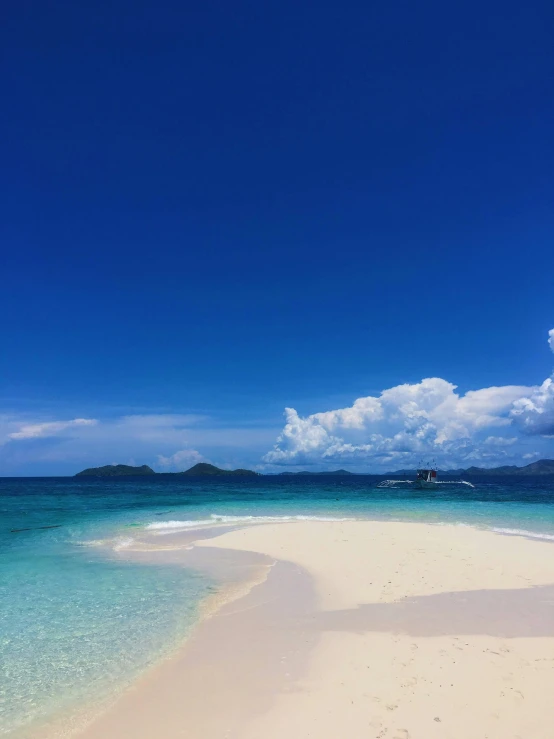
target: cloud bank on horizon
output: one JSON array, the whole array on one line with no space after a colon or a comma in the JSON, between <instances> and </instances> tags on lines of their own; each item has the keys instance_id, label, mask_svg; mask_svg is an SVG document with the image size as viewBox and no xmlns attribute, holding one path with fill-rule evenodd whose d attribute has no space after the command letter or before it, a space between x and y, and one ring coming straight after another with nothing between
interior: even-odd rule
<instances>
[{"instance_id":1,"label":"cloud bank on horizon","mask_svg":"<svg viewBox=\"0 0 554 739\"><path fill-rule=\"evenodd\" d=\"M285 410L286 423L273 449L263 457L268 465L305 465L351 464L380 469L415 465L422 458L434 458L443 466L456 466L468 463L490 466L508 459L531 459L540 455L528 447L537 439L554 439L554 383L551 377L538 386L516 386L490 387L459 394L455 385L441 378L427 378L416 384L405 384L384 390L380 395L358 398L351 406L301 417L293 407ZM548 342L554 353L554 329L551 329Z\"/></svg>"},{"instance_id":2,"label":"cloud bank on horizon","mask_svg":"<svg viewBox=\"0 0 554 739\"><path fill-rule=\"evenodd\" d=\"M404 384L384 390L378 395L359 398L348 407L320 412L303 417L293 408L286 408L286 423L272 449L267 451L276 438L277 429L269 427L224 426L207 417L193 414L136 414L103 419L79 417L65 420L28 418L0 415L0 474L51 474L48 470L71 472L84 467L107 463L150 464L161 471L180 471L200 461L211 461L224 467L251 466L267 471L302 465L324 470L339 465L361 470L384 471L402 467L412 467L422 460L435 459L440 466L451 468L470 465L495 466L499 464L528 462L540 456L554 456L554 377L534 386L514 385L491 387L459 393L455 384L434 376L413 384ZM549 348L554 352L554 332L553 328L548 335Z\"/></svg>"},{"instance_id":3,"label":"cloud bank on horizon","mask_svg":"<svg viewBox=\"0 0 554 739\"><path fill-rule=\"evenodd\" d=\"M224 467L238 467L246 457L257 460L276 438L277 429L234 426L223 425L206 416L196 414L152 413L100 418L77 418L60 420L28 418L10 414L0 414L0 474L71 474L87 467L114 463L137 464L148 464L160 471L182 471L199 462L214 461Z\"/></svg>"}]
</instances>

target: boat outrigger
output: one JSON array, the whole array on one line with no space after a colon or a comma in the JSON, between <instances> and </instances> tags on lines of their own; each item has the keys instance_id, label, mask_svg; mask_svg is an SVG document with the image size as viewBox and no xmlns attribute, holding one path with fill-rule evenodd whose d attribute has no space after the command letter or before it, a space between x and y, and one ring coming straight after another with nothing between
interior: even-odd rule
<instances>
[{"instance_id":1,"label":"boat outrigger","mask_svg":"<svg viewBox=\"0 0 554 739\"><path fill-rule=\"evenodd\" d=\"M437 476L437 469L434 465L430 467L417 469L415 480L384 480L376 487L410 487L418 489L436 489L440 486L447 485L466 485L470 487L474 487L470 482L462 480L454 481L438 481Z\"/></svg>"}]
</instances>

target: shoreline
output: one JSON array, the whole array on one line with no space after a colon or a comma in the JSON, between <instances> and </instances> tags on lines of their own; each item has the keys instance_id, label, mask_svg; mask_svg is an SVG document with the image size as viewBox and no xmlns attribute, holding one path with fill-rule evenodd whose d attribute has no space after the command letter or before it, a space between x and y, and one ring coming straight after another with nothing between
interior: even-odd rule
<instances>
[{"instance_id":1,"label":"shoreline","mask_svg":"<svg viewBox=\"0 0 554 739\"><path fill-rule=\"evenodd\" d=\"M112 739L129 735L142 739L158 736L212 739L238 736L252 716L270 709L275 695L286 689L289 682L299 680L307 668L307 662L316 634L306 626L315 601L310 579L299 567L286 562L276 562L271 566L266 579L253 585L243 597L230 599L202 619L185 642L173 656L148 671L105 712L75 736L85 739Z\"/></svg>"},{"instance_id":2,"label":"shoreline","mask_svg":"<svg viewBox=\"0 0 554 739\"><path fill-rule=\"evenodd\" d=\"M200 600L197 606L197 617L186 633L167 645L163 652L153 655L150 664L124 681L111 686L111 694L106 691L75 703L60 712L34 722L8 733L16 739L56 739L80 736L105 715L127 695L132 693L146 681L154 679L180 656L203 623L210 620L222 609L248 596L251 591L266 580L269 573L276 563L272 558L252 552L203 548L196 549L192 544L204 540L208 541L236 528L229 525L223 527L211 528L205 527L196 531L186 531L160 538L155 534L146 531L128 547L112 546L115 540L105 540L109 547L105 554L109 559L147 567L173 567L185 569L213 582L212 592Z\"/></svg>"},{"instance_id":3,"label":"shoreline","mask_svg":"<svg viewBox=\"0 0 554 739\"><path fill-rule=\"evenodd\" d=\"M195 537L192 531L165 537L164 551L126 552L124 556L191 558L191 552L220 563L237 553L245 558L260 556L275 563L230 602L220 603L198 623L187 640L167 659L147 671L105 711L75 736L85 739L114 739L121 736L205 739L265 739L319 737L383 737L387 739L493 739L550 739L553 716L548 686L554 679L554 565L549 542L485 531L466 526L366 521L327 522L295 521L213 531L215 538Z\"/></svg>"}]
</instances>

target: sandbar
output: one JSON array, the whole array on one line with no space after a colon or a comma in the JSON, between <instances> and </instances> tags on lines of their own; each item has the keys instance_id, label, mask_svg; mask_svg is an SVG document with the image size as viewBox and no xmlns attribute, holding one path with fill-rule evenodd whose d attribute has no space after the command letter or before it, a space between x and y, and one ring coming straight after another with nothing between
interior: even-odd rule
<instances>
[{"instance_id":1,"label":"sandbar","mask_svg":"<svg viewBox=\"0 0 554 739\"><path fill-rule=\"evenodd\" d=\"M84 739L113 739L129 735L141 739L285 739L552 739L554 732L554 546L547 542L509 537L464 526L364 521L303 521L247 526L192 543L199 556L205 548L211 557L232 558L232 552L257 558L256 579L205 617L182 647L168 660L149 671L78 735Z\"/></svg>"}]
</instances>

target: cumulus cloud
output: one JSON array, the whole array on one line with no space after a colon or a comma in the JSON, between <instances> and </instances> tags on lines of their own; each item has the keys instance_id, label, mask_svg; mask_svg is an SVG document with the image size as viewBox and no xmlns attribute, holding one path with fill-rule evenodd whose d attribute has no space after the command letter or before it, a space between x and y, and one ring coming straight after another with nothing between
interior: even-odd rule
<instances>
[{"instance_id":1,"label":"cumulus cloud","mask_svg":"<svg viewBox=\"0 0 554 739\"><path fill-rule=\"evenodd\" d=\"M531 388L529 392L514 402L510 417L516 427L525 435L550 437L554 436L554 376L547 379L539 386ZM548 342L550 347L554 353L554 329L550 329Z\"/></svg>"},{"instance_id":2,"label":"cumulus cloud","mask_svg":"<svg viewBox=\"0 0 554 739\"><path fill-rule=\"evenodd\" d=\"M515 446L518 437L490 433L514 426L524 427L527 434L549 432L550 404L554 407L553 386L549 379L540 387L514 386L490 387L459 394L455 385L441 378L427 378L416 384L404 384L385 390L378 396L359 398L349 407L301 417L293 407L285 409L286 422L274 448L263 457L266 463L280 465L305 464L324 464L328 462L370 462L376 466L382 465L417 463L418 456L431 454L454 464L463 460L480 458L476 446L484 447L482 458L507 455L505 449Z\"/></svg>"},{"instance_id":3,"label":"cumulus cloud","mask_svg":"<svg viewBox=\"0 0 554 739\"><path fill-rule=\"evenodd\" d=\"M528 455L536 456L538 452L527 452L524 439L531 437L546 439L554 438L554 378L548 378L541 385L533 386L514 385L483 388L460 394L455 385L441 378L425 378L419 383L399 385L382 391L380 395L359 398L349 407L312 414L302 418L293 407L285 409L286 422L272 450L263 457L269 465L299 465L337 463L348 461L388 466L392 463L415 464L421 456L435 456L445 464L455 465L468 460L497 460ZM549 333L549 347L554 351L554 328Z\"/></svg>"},{"instance_id":4,"label":"cumulus cloud","mask_svg":"<svg viewBox=\"0 0 554 739\"><path fill-rule=\"evenodd\" d=\"M69 429L74 429L78 427L94 426L99 422L95 419L77 418L72 420L62 421L57 421L38 423L24 424L16 431L8 434L8 439L13 440L21 440L41 438L56 436Z\"/></svg>"},{"instance_id":5,"label":"cumulus cloud","mask_svg":"<svg viewBox=\"0 0 554 739\"><path fill-rule=\"evenodd\" d=\"M200 462L205 462L206 460L203 455L196 450L192 449L183 449L169 456L158 455L158 465L165 469L185 470Z\"/></svg>"},{"instance_id":6,"label":"cumulus cloud","mask_svg":"<svg viewBox=\"0 0 554 739\"><path fill-rule=\"evenodd\" d=\"M514 444L518 441L517 437L512 437L508 438L499 436L488 436L482 443L489 446L498 447L505 447L510 446Z\"/></svg>"},{"instance_id":7,"label":"cumulus cloud","mask_svg":"<svg viewBox=\"0 0 554 739\"><path fill-rule=\"evenodd\" d=\"M554 383L552 378L548 378L540 386L532 388L530 392L515 402L510 415L515 424L524 434L531 435L554 436Z\"/></svg>"}]
</instances>

